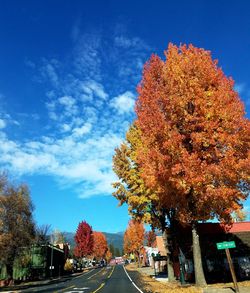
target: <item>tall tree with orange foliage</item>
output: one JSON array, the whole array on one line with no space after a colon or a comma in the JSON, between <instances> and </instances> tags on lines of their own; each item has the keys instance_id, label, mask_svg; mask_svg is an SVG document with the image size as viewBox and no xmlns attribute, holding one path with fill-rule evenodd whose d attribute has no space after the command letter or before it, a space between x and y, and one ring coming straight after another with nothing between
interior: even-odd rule
<instances>
[{"instance_id":1,"label":"tall tree with orange foliage","mask_svg":"<svg viewBox=\"0 0 250 293\"><path fill-rule=\"evenodd\" d=\"M91 255L93 252L94 241L92 227L85 221L83 221L79 223L74 239L76 244L74 251L75 256L80 258Z\"/></svg>"},{"instance_id":2,"label":"tall tree with orange foliage","mask_svg":"<svg viewBox=\"0 0 250 293\"><path fill-rule=\"evenodd\" d=\"M142 171L139 165L137 157L138 155L138 151L144 147L141 138L141 130L133 124L131 126L126 134L126 140L119 146L121 147L115 149L115 153L113 157L113 169L120 181L113 183L115 190L113 194L119 201L119 205L126 203L128 206L128 211L134 219L150 224L154 228L162 229L164 242L168 256L167 260L168 276L169 281L173 281L175 280L172 257L172 248L169 244L169 229L167 230L166 225L170 226L170 227L173 232L173 227L175 211L174 209L163 208L162 203L163 194L146 186L143 178L142 177Z\"/></svg>"},{"instance_id":3,"label":"tall tree with orange foliage","mask_svg":"<svg viewBox=\"0 0 250 293\"><path fill-rule=\"evenodd\" d=\"M106 237L102 232L98 232L94 231L93 234L94 241L93 250L93 256L98 260L105 258L106 252L108 251L108 247Z\"/></svg>"},{"instance_id":4,"label":"tall tree with orange foliage","mask_svg":"<svg viewBox=\"0 0 250 293\"><path fill-rule=\"evenodd\" d=\"M250 121L246 119L243 105L234 89L234 83L232 79L225 76L223 72L217 65L217 61L212 60L210 52L206 50L184 45L179 47L170 44L165 54L167 60L162 60L154 54L144 67L142 80L138 88L139 95L136 105L137 120L136 125L140 129L143 146L138 156L143 178L147 186L161 194L160 203L163 208L175 210L175 217L180 221L192 224L193 244L196 284L201 285L206 284L202 267L196 223L200 220L206 220L217 217L221 222L230 223L232 212L242 209L242 201L246 199L249 191L250 159L249 143L250 139Z\"/></svg>"},{"instance_id":5,"label":"tall tree with orange foliage","mask_svg":"<svg viewBox=\"0 0 250 293\"><path fill-rule=\"evenodd\" d=\"M136 256L138 260L138 265L140 268L140 254L142 250L143 246L144 237L145 231L143 224L141 222L131 219L133 220L130 220L127 228L124 235L124 249L125 253L134 253Z\"/></svg>"}]
</instances>

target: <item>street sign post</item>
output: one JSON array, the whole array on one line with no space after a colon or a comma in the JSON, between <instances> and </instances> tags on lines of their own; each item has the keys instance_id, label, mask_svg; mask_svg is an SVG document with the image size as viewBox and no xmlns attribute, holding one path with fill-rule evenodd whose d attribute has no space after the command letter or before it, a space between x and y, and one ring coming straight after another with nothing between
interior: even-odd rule
<instances>
[{"instance_id":1,"label":"street sign post","mask_svg":"<svg viewBox=\"0 0 250 293\"><path fill-rule=\"evenodd\" d=\"M224 249L235 248L236 246L234 241L230 241L228 242L224 242L216 243L218 251L219 250Z\"/></svg>"},{"instance_id":2,"label":"street sign post","mask_svg":"<svg viewBox=\"0 0 250 293\"><path fill-rule=\"evenodd\" d=\"M226 254L228 263L229 265L230 270L234 284L235 290L235 292L239 293L239 290L236 277L234 268L230 253L229 249L232 248L236 248L235 242L233 241L227 241L229 242L224 242L216 243L218 251L219 250L225 249Z\"/></svg>"}]
</instances>

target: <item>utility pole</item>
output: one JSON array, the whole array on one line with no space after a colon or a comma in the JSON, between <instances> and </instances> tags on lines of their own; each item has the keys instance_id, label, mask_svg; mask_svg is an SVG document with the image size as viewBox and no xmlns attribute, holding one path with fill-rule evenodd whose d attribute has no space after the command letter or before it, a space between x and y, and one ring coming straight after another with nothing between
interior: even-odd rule
<instances>
[{"instance_id":1,"label":"utility pole","mask_svg":"<svg viewBox=\"0 0 250 293\"><path fill-rule=\"evenodd\" d=\"M53 275L53 267L54 269L53 264L53 235L51 235L51 256L50 271L50 276L52 279Z\"/></svg>"}]
</instances>

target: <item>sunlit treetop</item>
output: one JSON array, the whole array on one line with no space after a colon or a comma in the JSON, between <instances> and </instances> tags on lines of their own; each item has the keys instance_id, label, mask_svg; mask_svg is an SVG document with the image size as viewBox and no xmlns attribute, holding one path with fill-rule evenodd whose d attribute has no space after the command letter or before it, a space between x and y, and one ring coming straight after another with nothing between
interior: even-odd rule
<instances>
[{"instance_id":1,"label":"sunlit treetop","mask_svg":"<svg viewBox=\"0 0 250 293\"><path fill-rule=\"evenodd\" d=\"M185 45L178 47L170 44L165 54L166 60L162 60L154 54L145 65L142 80L138 88L139 96L136 105L137 120L136 125L140 130L143 147L139 153L137 159L142 170L142 175L148 187L166 196L161 200L163 207L177 209L179 219L183 221L204 220L216 217L223 221L230 221L232 212L241 208L241 203L246 197L249 191L250 157L249 153L250 131L249 120L245 118L244 106L234 88L234 81L226 76L218 66L218 62L213 60L209 51Z\"/></svg>"}]
</instances>

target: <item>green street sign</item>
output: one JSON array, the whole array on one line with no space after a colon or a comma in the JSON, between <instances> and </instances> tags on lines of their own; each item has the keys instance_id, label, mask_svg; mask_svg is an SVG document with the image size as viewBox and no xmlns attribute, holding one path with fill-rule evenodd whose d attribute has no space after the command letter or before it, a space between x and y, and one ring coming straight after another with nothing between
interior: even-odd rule
<instances>
[{"instance_id":1,"label":"green street sign","mask_svg":"<svg viewBox=\"0 0 250 293\"><path fill-rule=\"evenodd\" d=\"M234 241L230 241L228 242L224 242L216 243L218 251L219 250L224 249L235 248L236 246Z\"/></svg>"}]
</instances>

